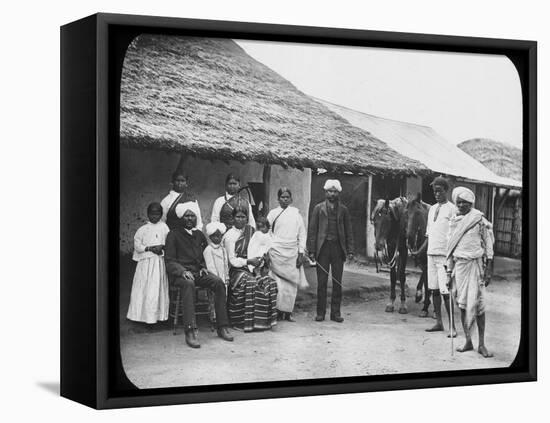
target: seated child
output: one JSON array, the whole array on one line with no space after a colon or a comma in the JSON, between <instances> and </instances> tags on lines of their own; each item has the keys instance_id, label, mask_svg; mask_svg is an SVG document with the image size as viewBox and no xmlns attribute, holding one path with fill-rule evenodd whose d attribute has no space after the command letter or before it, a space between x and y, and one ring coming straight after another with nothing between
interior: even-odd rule
<instances>
[{"instance_id":1,"label":"seated child","mask_svg":"<svg viewBox=\"0 0 550 423\"><path fill-rule=\"evenodd\" d=\"M227 253L221 242L226 229L225 223L217 222L212 222L206 225L206 232L208 243L208 245L203 252L206 266L208 271L222 279L227 287L229 280L229 269Z\"/></svg>"},{"instance_id":2,"label":"seated child","mask_svg":"<svg viewBox=\"0 0 550 423\"><path fill-rule=\"evenodd\" d=\"M151 324L168 319L169 303L168 283L163 255L163 251L169 228L161 219L163 211L160 203L153 202L147 207L148 222L138 229L134 237L134 246L133 259L137 264L133 280L129 307L127 315L129 320Z\"/></svg>"},{"instance_id":3,"label":"seated child","mask_svg":"<svg viewBox=\"0 0 550 423\"><path fill-rule=\"evenodd\" d=\"M252 272L257 276L265 276L268 270L268 252L272 246L272 240L270 232L269 234L270 225L268 220L264 216L260 216L256 222L256 230L250 239L247 251L247 258L261 257L262 259L260 264L254 268L254 266L250 265L248 266L251 272Z\"/></svg>"}]
</instances>

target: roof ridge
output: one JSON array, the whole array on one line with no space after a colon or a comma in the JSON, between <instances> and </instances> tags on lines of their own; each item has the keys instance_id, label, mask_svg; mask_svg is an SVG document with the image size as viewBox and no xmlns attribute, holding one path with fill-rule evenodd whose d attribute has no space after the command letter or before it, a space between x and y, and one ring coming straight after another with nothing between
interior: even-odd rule
<instances>
[{"instance_id":1,"label":"roof ridge","mask_svg":"<svg viewBox=\"0 0 550 423\"><path fill-rule=\"evenodd\" d=\"M328 101L314 96L309 96L315 100L323 103L327 103L336 107L348 110L352 112L357 113L375 118L395 122L402 124L406 124L412 126L427 128L435 132L435 129L429 126L411 122L398 120L398 119L389 118L376 115L368 113L345 106Z\"/></svg>"}]
</instances>

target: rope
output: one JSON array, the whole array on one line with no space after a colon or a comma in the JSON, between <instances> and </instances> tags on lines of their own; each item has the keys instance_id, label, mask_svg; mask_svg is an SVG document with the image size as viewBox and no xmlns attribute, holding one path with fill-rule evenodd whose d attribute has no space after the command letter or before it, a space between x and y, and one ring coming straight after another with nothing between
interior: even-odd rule
<instances>
[{"instance_id":1,"label":"rope","mask_svg":"<svg viewBox=\"0 0 550 423\"><path fill-rule=\"evenodd\" d=\"M310 258L309 260L309 256L307 249L306 251L304 251L305 256L308 257L308 259L309 261L311 266L316 266L320 268L327 276L331 276L331 277L332 281L337 283L339 286L343 288L343 286L341 282L333 276L330 275L328 271L321 265L320 265L318 261L315 260L313 261L312 262Z\"/></svg>"},{"instance_id":2,"label":"rope","mask_svg":"<svg viewBox=\"0 0 550 423\"><path fill-rule=\"evenodd\" d=\"M329 275L329 272L322 266L317 262L316 261L316 266L318 266L327 276L331 276L333 282L336 282L339 286L343 288L343 286L341 282L333 276Z\"/></svg>"}]
</instances>

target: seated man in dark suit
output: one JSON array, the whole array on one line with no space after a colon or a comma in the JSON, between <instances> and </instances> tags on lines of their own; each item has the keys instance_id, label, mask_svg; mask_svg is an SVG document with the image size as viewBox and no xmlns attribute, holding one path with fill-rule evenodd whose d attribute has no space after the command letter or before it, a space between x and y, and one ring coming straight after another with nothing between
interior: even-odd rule
<instances>
[{"instance_id":1,"label":"seated man in dark suit","mask_svg":"<svg viewBox=\"0 0 550 423\"><path fill-rule=\"evenodd\" d=\"M165 247L165 259L168 276L171 283L182 288L181 293L183 300L183 320L186 343L193 348L199 348L200 345L195 334L195 286L209 288L214 293L218 336L227 341L233 341L233 337L229 333L228 328L229 324L226 307L226 294L224 282L217 276L208 273L203 256L203 252L207 245L207 241L203 233L196 228L198 212L196 202L187 202L176 206L175 212L178 218L174 223L173 227L167 235Z\"/></svg>"},{"instance_id":2,"label":"seated man in dark suit","mask_svg":"<svg viewBox=\"0 0 550 423\"><path fill-rule=\"evenodd\" d=\"M342 284L343 268L346 256L352 260L354 253L354 246L350 215L346 206L339 201L339 195L342 189L339 181L328 179L324 186L326 200L316 205L313 210L308 229L307 248L310 259L317 261L317 279L318 283L317 296L317 313L315 321L324 321L326 310L328 273L330 269L332 276L332 291L330 319L339 323L344 321L340 311L342 292Z\"/></svg>"}]
</instances>

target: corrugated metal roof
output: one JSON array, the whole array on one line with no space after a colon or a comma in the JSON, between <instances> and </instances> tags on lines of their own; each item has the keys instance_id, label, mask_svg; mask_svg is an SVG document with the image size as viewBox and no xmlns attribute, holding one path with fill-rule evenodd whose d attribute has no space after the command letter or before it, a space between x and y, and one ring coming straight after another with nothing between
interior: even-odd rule
<instances>
[{"instance_id":1,"label":"corrugated metal roof","mask_svg":"<svg viewBox=\"0 0 550 423\"><path fill-rule=\"evenodd\" d=\"M464 178L476 182L482 182L506 187L521 188L523 183L514 179L498 176L482 164L460 149L445 139L430 127L383 118L371 115L330 103L324 100L316 99L334 112L341 116L353 125L369 132L403 155L421 162L433 172L446 174Z\"/></svg>"}]
</instances>

